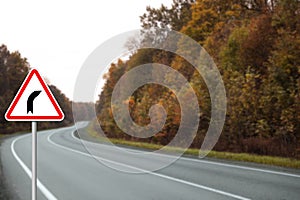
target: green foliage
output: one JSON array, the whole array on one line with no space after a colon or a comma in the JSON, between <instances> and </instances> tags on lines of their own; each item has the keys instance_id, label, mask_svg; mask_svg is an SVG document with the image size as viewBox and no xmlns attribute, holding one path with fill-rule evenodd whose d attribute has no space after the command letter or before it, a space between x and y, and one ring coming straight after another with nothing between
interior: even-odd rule
<instances>
[{"instance_id":1,"label":"green foliage","mask_svg":"<svg viewBox=\"0 0 300 200\"><path fill-rule=\"evenodd\" d=\"M247 66L244 65L242 55L244 50L243 45L245 41L249 34L248 28L244 27L238 27L233 30L228 39L228 41L224 48L220 53L221 62L222 66L223 67L228 70L231 70L238 71L242 72L246 70Z\"/></svg>"},{"instance_id":2,"label":"green foliage","mask_svg":"<svg viewBox=\"0 0 300 200\"><path fill-rule=\"evenodd\" d=\"M236 161L251 162L262 164L278 166L285 167L295 168L300 169L300 161L295 159L280 157L268 156L254 155L256 154L238 153L224 152L210 151L207 156L209 157ZM88 127L84 129L88 134L88 135L102 143L106 143L111 142L117 145L125 145L131 147L136 147L151 150L158 150L164 147L163 145L141 142L124 140L120 139L115 139L117 138L107 140L107 138L99 135L93 128L93 123L90 123ZM199 152L199 149L190 148L186 150L176 147L170 147L166 149L166 153L179 153L184 152L184 154L189 155L197 156Z\"/></svg>"},{"instance_id":3,"label":"green foliage","mask_svg":"<svg viewBox=\"0 0 300 200\"><path fill-rule=\"evenodd\" d=\"M212 56L220 71L226 88L228 104L226 121L222 134L214 150L237 152L242 152L300 158L300 97L299 93L300 81L300 2L295 0L246 1L232 0L221 1L217 0L209 0L183 1L175 0L170 8L163 6L159 9L147 8L147 12L141 18L142 26L145 30L154 27L171 28L186 34L205 47ZM140 88L125 102L129 108L132 119L138 124L144 126L150 123L148 115L150 107L155 104L163 105L168 113L166 123L162 130L151 138L141 140L124 134L116 125L113 119L110 102L111 93L117 81L124 73L139 65L154 62L167 65L184 75L196 92L201 112L198 133L191 147L200 148L210 121L210 98L205 84L200 74L182 58L171 53L150 49L136 51L128 61L112 65L110 70L106 77L106 82L97 105L97 113L104 131L109 137L120 138L136 141L143 141L158 144L167 144L175 135L180 124L180 107L175 95L166 88L156 85L146 85ZM178 40L178 47L187 46ZM167 76L165 81L171 81L175 78ZM184 91L187 99L190 91Z\"/></svg>"}]
</instances>

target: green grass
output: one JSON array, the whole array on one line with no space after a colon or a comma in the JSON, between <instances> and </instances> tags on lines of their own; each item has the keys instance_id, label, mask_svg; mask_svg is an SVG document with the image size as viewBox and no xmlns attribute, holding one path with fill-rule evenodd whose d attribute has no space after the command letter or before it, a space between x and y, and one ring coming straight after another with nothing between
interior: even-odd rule
<instances>
[{"instance_id":1,"label":"green grass","mask_svg":"<svg viewBox=\"0 0 300 200\"><path fill-rule=\"evenodd\" d=\"M300 169L300 160L293 159L289 158L280 157L266 156L244 153L219 152L215 151L210 151L207 156L209 157L236 161L251 162L256 163L276 166L293 168ZM155 150L160 149L165 146L161 145L141 142L130 141L119 139L109 139L109 141L115 144L124 145L141 148ZM101 136L89 125L86 129L90 136L94 137L101 142L108 142L107 138ZM183 154L198 156L199 154L199 149L187 149ZM166 149L169 153L176 152L180 152L184 151L183 149L174 147L170 147Z\"/></svg>"}]
</instances>

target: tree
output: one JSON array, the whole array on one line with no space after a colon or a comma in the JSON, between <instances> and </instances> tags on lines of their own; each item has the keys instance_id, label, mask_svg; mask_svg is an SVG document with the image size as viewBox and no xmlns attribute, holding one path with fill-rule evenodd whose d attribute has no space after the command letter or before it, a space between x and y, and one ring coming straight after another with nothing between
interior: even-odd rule
<instances>
[{"instance_id":1,"label":"tree","mask_svg":"<svg viewBox=\"0 0 300 200\"><path fill-rule=\"evenodd\" d=\"M225 1L213 0L198 0L194 1L174 0L170 8L163 5L158 9L147 7L147 11L141 18L142 27L146 32L150 27L172 29L188 35L194 39L206 49L214 59L222 75L226 90L228 103L226 121L222 134L214 150L238 152L243 152L299 158L300 140L300 47L300 25L299 21L300 9L300 2L296 0L229 0ZM112 107L118 109L116 105L111 105L111 95L116 83L122 76L135 67L144 64L153 62L168 65L180 73L189 81L197 96L200 109L200 123L196 138L193 142L192 147L199 148L202 142L210 122L211 102L208 90L200 74L183 58L172 53L154 49L140 49L135 51L128 61L121 61L112 65L106 77L106 82L97 105L97 113L105 132L108 136L163 144L168 144L175 136L181 121L181 109L175 94L162 86L155 84L148 84L139 88L123 102L129 109L133 121L141 126L146 126L151 122L148 114L152 105L157 104L162 105L167 112L167 118L164 127L152 137L142 140L134 137L130 137L122 132L113 120ZM176 45L178 52L190 45L179 40ZM171 83L177 78L167 75L164 80ZM125 84L130 86L137 77L130 77ZM192 91L181 91L188 100ZM158 75L149 69L144 72L154 76ZM156 123L161 120L163 116L158 116ZM189 49L185 53L194 52L194 49ZM192 59L199 59L195 55ZM196 105L185 105L193 107ZM185 143L184 138L181 143Z\"/></svg>"},{"instance_id":2,"label":"tree","mask_svg":"<svg viewBox=\"0 0 300 200\"><path fill-rule=\"evenodd\" d=\"M4 118L4 114L10 103L13 99L14 95L17 93L18 89L29 70L29 65L26 58L22 58L19 52L10 52L5 45L1 45L0 48L0 104L1 102L0 111L1 115L0 116L0 131L3 133L7 133L21 130L25 125L24 123L20 123L12 122L8 123Z\"/></svg>"},{"instance_id":3,"label":"tree","mask_svg":"<svg viewBox=\"0 0 300 200\"><path fill-rule=\"evenodd\" d=\"M1 45L0 48L0 111L0 132L6 134L7 134L19 131L30 130L30 123L18 122L8 122L4 119L4 115L9 105L12 101L23 81L30 69L29 64L26 58L22 58L21 54L18 52L10 52L5 45ZM39 123L39 129L50 128L61 126L69 125L73 122L73 118L70 101L66 97L58 88L52 85L50 88L59 103L65 114L65 119L61 122L58 123L44 122Z\"/></svg>"},{"instance_id":4,"label":"tree","mask_svg":"<svg viewBox=\"0 0 300 200\"><path fill-rule=\"evenodd\" d=\"M147 12L140 17L141 24L143 29L155 28L170 29L177 31L180 31L182 27L186 24L186 22L190 20L191 16L190 8L194 1L195 0L173 0L173 5L172 3L171 8L169 8L163 5L158 9L152 8L149 5L146 9Z\"/></svg>"}]
</instances>

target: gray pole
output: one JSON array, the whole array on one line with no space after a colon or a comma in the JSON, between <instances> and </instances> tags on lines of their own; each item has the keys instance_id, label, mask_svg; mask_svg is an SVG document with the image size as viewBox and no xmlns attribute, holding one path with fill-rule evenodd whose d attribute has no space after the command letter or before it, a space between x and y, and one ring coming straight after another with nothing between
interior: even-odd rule
<instances>
[{"instance_id":1,"label":"gray pole","mask_svg":"<svg viewBox=\"0 0 300 200\"><path fill-rule=\"evenodd\" d=\"M37 198L37 122L32 122L32 200L36 200Z\"/></svg>"}]
</instances>

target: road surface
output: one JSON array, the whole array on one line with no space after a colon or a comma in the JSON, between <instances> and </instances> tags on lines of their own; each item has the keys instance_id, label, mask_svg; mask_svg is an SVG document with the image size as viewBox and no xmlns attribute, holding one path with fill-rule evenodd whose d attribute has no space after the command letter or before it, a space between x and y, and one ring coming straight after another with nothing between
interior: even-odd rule
<instances>
[{"instance_id":1,"label":"road surface","mask_svg":"<svg viewBox=\"0 0 300 200\"><path fill-rule=\"evenodd\" d=\"M219 161L213 161L182 157L171 165L158 171L151 172L147 170L150 165L162 162L171 155L158 155L154 158L146 160L138 157L127 157L116 155L113 146L102 144L96 144L92 147L100 154L96 155L98 160L91 156L79 140L73 134L75 127L70 127L38 132L38 199L86 200L100 199L107 200L186 200L193 199L198 200L202 199L215 200L237 199L241 200L252 199L272 200L277 199L300 199L300 174L299 170L278 169L255 166L250 167L245 164L230 164ZM4 175L10 190L20 199L27 200L31 198L31 133L5 140L1 146L1 155ZM121 172L112 168L123 169L128 172L133 169L142 173L134 174ZM99 158L111 166L116 166L111 168L104 164L99 162Z\"/></svg>"}]
</instances>

